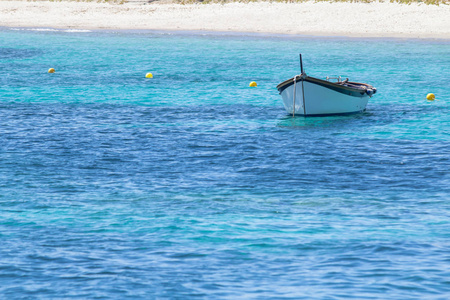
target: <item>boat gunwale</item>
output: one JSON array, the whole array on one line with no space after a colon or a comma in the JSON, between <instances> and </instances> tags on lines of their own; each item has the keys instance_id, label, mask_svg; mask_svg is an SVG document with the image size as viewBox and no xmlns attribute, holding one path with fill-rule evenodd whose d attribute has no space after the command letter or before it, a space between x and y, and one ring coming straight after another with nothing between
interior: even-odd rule
<instances>
[{"instance_id":1,"label":"boat gunwale","mask_svg":"<svg viewBox=\"0 0 450 300\"><path fill-rule=\"evenodd\" d=\"M302 77L298 80L299 82L304 81L319 85L333 90L337 92L357 97L363 97L366 93L366 89L374 89L374 87L370 85L365 83L351 82L331 82L324 80L308 76ZM294 77L290 78L277 85L277 88L280 94L288 87L294 84ZM361 87L349 87L344 84L351 84L358 85Z\"/></svg>"}]
</instances>

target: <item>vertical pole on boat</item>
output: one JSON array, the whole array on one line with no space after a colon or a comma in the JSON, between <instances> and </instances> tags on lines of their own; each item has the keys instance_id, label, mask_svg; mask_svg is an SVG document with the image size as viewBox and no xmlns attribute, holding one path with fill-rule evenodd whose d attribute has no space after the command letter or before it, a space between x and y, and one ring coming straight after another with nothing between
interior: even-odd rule
<instances>
[{"instance_id":1,"label":"vertical pole on boat","mask_svg":"<svg viewBox=\"0 0 450 300\"><path fill-rule=\"evenodd\" d=\"M299 54L300 60L300 66L301 74L303 74L303 69L302 58L302 54Z\"/></svg>"},{"instance_id":2,"label":"vertical pole on boat","mask_svg":"<svg viewBox=\"0 0 450 300\"><path fill-rule=\"evenodd\" d=\"M293 106L293 117L295 117L295 108L296 92L296 88L297 76L294 76L294 89ZM304 74L303 73L302 55L300 54L299 53L300 63L300 67L301 73L300 75ZM299 76L301 81L302 81L302 94L303 92L303 81L301 76Z\"/></svg>"},{"instance_id":3,"label":"vertical pole on boat","mask_svg":"<svg viewBox=\"0 0 450 300\"><path fill-rule=\"evenodd\" d=\"M300 62L301 77L300 77L302 85L302 92L303 106L303 110L305 117L306 115L306 106L304 92L304 78L307 76L303 76L304 73L302 59L302 54L299 54Z\"/></svg>"}]
</instances>

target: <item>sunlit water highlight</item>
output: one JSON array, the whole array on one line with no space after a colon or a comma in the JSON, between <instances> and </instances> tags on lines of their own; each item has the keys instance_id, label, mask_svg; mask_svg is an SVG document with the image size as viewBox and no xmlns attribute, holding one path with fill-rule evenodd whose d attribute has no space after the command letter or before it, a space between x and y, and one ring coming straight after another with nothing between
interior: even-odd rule
<instances>
[{"instance_id":1,"label":"sunlit water highlight","mask_svg":"<svg viewBox=\"0 0 450 300\"><path fill-rule=\"evenodd\" d=\"M11 30L3 27L0 38L0 298L131 298L183 298L401 299L448 299L450 295L450 175L449 115L450 43L446 41L333 39L300 37L129 32L82 32ZM309 118L287 116L275 85L299 72L298 53L303 54L306 73L319 78L334 74L377 86L378 94L370 100L366 113L352 116ZM438 100L430 103L424 98L432 91ZM250 81L257 81L258 88L248 88ZM146 72L153 72L154 79L145 79ZM55 74L46 74L50 67L57 69Z\"/></svg>"}]
</instances>

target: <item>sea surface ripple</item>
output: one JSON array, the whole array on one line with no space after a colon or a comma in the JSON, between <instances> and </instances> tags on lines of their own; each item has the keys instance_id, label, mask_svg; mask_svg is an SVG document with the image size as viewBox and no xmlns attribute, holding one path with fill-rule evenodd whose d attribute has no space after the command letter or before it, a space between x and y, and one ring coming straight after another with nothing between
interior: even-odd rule
<instances>
[{"instance_id":1,"label":"sea surface ripple","mask_svg":"<svg viewBox=\"0 0 450 300\"><path fill-rule=\"evenodd\" d=\"M360 39L183 33L90 31L80 32L1 29L0 39L0 298L5 299L314 299L450 299L450 113L449 105L450 47L449 41ZM287 116L275 85L299 73L298 52L303 54L306 73L319 78L335 74L376 86L379 92L370 100L365 114L317 118ZM429 103L424 96L435 92L437 100ZM257 81L258 88L248 88L249 81ZM154 79L145 79L146 72L153 72ZM51 66L57 70L53 75L46 72Z\"/></svg>"}]
</instances>

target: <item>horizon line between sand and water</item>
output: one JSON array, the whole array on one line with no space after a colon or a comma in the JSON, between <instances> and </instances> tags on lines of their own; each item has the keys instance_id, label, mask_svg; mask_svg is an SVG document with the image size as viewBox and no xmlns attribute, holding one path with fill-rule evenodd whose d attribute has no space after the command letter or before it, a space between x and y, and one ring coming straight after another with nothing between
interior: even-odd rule
<instances>
[{"instance_id":1,"label":"horizon line between sand and water","mask_svg":"<svg viewBox=\"0 0 450 300\"><path fill-rule=\"evenodd\" d=\"M266 38L271 39L309 39L332 40L364 40L373 41L377 40L382 41L406 41L450 43L450 38L430 37L413 37L391 36L369 36L347 35L319 33L291 33L258 32L248 31L224 31L202 30L181 30L143 29L128 29L106 28L99 28L49 27L27 26L0 26L0 30L25 31L65 33L115 33L124 34L128 33L135 34L155 34L181 36L207 36L230 37Z\"/></svg>"}]
</instances>

